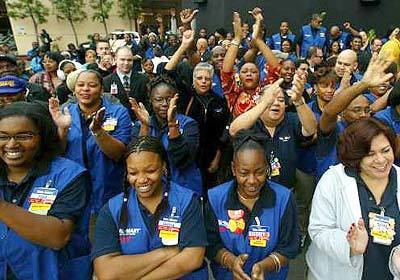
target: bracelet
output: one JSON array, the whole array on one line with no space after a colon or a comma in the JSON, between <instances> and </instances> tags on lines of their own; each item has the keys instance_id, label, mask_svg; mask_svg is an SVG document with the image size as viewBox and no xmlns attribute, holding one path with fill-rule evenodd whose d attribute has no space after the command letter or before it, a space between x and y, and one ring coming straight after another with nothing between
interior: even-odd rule
<instances>
[{"instance_id":1,"label":"bracelet","mask_svg":"<svg viewBox=\"0 0 400 280\"><path fill-rule=\"evenodd\" d=\"M168 123L168 127L171 128L177 128L178 129L179 128L179 124L178 120L174 121L176 122Z\"/></svg>"},{"instance_id":2,"label":"bracelet","mask_svg":"<svg viewBox=\"0 0 400 280\"><path fill-rule=\"evenodd\" d=\"M305 103L304 99L303 98L298 102L297 103L293 102L293 104L296 108L297 107L304 105Z\"/></svg>"},{"instance_id":3,"label":"bracelet","mask_svg":"<svg viewBox=\"0 0 400 280\"><path fill-rule=\"evenodd\" d=\"M101 129L99 130L96 132L95 132L91 130L91 134L95 137L97 138L98 137L106 133L105 132L103 129Z\"/></svg>"},{"instance_id":4,"label":"bracelet","mask_svg":"<svg viewBox=\"0 0 400 280\"><path fill-rule=\"evenodd\" d=\"M238 47L240 46L240 42L236 41L237 40L232 40L231 43L231 45Z\"/></svg>"},{"instance_id":5,"label":"bracelet","mask_svg":"<svg viewBox=\"0 0 400 280\"><path fill-rule=\"evenodd\" d=\"M226 262L229 252L227 251L225 251L222 255L221 260L221 264L224 268L228 269L228 268L225 262Z\"/></svg>"},{"instance_id":6,"label":"bracelet","mask_svg":"<svg viewBox=\"0 0 400 280\"><path fill-rule=\"evenodd\" d=\"M271 253L270 255L274 261L275 267L276 268L275 271L279 273L281 269L281 263L278 257L275 253Z\"/></svg>"}]
</instances>

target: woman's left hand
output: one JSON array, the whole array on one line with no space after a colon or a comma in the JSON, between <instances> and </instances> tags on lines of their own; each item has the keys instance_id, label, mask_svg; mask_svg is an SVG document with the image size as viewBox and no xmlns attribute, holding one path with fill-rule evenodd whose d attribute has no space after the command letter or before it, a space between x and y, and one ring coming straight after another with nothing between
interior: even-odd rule
<instances>
[{"instance_id":1,"label":"woman's left hand","mask_svg":"<svg viewBox=\"0 0 400 280\"><path fill-rule=\"evenodd\" d=\"M168 124L175 123L176 121L176 112L177 106L178 94L175 94L173 98L170 100L169 107L167 113L167 118Z\"/></svg>"},{"instance_id":2,"label":"woman's left hand","mask_svg":"<svg viewBox=\"0 0 400 280\"><path fill-rule=\"evenodd\" d=\"M264 280L264 271L259 263L255 263L252 268L251 277L252 280Z\"/></svg>"},{"instance_id":3,"label":"woman's left hand","mask_svg":"<svg viewBox=\"0 0 400 280\"><path fill-rule=\"evenodd\" d=\"M106 108L102 107L95 113L91 123L89 127L89 128L92 132L96 132L102 129L102 125L105 113L105 109Z\"/></svg>"},{"instance_id":4,"label":"woman's left hand","mask_svg":"<svg viewBox=\"0 0 400 280\"><path fill-rule=\"evenodd\" d=\"M360 255L364 254L366 250L368 243L368 233L365 227L364 221L360 218L356 226L353 222L347 235L347 239L349 243L350 247L350 254L351 256Z\"/></svg>"}]
</instances>

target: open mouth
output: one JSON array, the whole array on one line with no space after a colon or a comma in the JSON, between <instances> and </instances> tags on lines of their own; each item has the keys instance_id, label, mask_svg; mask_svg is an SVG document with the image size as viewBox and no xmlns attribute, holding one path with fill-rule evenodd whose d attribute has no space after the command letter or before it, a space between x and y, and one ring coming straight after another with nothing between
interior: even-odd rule
<instances>
[{"instance_id":1,"label":"open mouth","mask_svg":"<svg viewBox=\"0 0 400 280\"><path fill-rule=\"evenodd\" d=\"M5 157L9 160L17 160L21 158L22 158L23 154L22 151L18 150L12 150L8 151L5 151L4 156L5 154Z\"/></svg>"}]
</instances>

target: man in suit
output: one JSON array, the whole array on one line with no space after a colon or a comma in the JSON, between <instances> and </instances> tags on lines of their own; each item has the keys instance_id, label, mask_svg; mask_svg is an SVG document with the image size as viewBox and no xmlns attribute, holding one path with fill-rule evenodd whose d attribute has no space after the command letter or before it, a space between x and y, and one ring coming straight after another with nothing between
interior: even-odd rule
<instances>
[{"instance_id":1,"label":"man in suit","mask_svg":"<svg viewBox=\"0 0 400 280\"><path fill-rule=\"evenodd\" d=\"M135 98L137 102L142 102L148 109L148 98L146 85L149 79L143 74L132 71L133 63L133 54L131 49L127 46L122 46L117 49L115 54L116 64L116 72L105 77L103 81L104 92L108 92L119 100L125 107L129 109L132 120L135 120L136 118L133 112L130 108L129 97Z\"/></svg>"}]
</instances>

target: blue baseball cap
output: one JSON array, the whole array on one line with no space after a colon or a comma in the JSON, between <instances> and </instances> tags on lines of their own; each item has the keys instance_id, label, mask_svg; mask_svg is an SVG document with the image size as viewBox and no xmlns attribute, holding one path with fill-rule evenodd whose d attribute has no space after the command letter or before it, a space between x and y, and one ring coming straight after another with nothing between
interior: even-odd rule
<instances>
[{"instance_id":1,"label":"blue baseball cap","mask_svg":"<svg viewBox=\"0 0 400 280\"><path fill-rule=\"evenodd\" d=\"M0 96L3 95L8 95L17 94L25 91L26 89L27 82L24 80L17 77L8 75L0 78Z\"/></svg>"}]
</instances>

